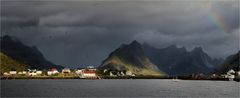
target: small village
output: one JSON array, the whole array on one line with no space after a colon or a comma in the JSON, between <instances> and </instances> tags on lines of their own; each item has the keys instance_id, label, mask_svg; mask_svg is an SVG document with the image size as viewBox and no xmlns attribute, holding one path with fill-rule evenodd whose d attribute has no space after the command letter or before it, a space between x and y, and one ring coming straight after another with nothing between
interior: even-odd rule
<instances>
[{"instance_id":1,"label":"small village","mask_svg":"<svg viewBox=\"0 0 240 98\"><path fill-rule=\"evenodd\" d=\"M20 71L12 70L8 72L4 72L3 75L5 77L39 77L37 78L46 77L75 77L85 79L85 78L92 79L96 79L98 78L96 74L97 69L92 66L88 66L88 67L81 69L76 69L64 68L60 70L56 68L52 68L48 70L44 70L30 69L22 71Z\"/></svg>"},{"instance_id":2,"label":"small village","mask_svg":"<svg viewBox=\"0 0 240 98\"><path fill-rule=\"evenodd\" d=\"M31 69L20 71L12 70L8 72L4 72L2 77L1 78L9 79L14 78L30 78L28 79L34 78L38 79L38 78L42 79L40 78L61 78L65 79L69 78L84 79L101 79L101 77L100 76L104 75L103 74L107 76L112 77L118 77L129 76L133 77L136 75L129 71L125 72L121 71L118 72L114 71L110 71L106 69L102 71L104 73L100 75L97 69L93 66L87 66L86 68L81 68L75 69L65 68L61 69L61 70L56 68L52 68L49 70L43 70Z\"/></svg>"},{"instance_id":3,"label":"small village","mask_svg":"<svg viewBox=\"0 0 240 98\"><path fill-rule=\"evenodd\" d=\"M105 69L101 71L96 68L93 66L88 66L85 68L80 68L76 69L64 68L60 70L56 68L52 68L48 70L43 70L31 69L20 71L12 70L8 72L4 72L2 76L1 75L1 79L45 79L49 79L53 78L58 79L126 79L131 78L129 79L136 78L147 78L143 76L137 76L133 73L130 71L111 71L107 69ZM202 74L193 74L189 76L179 76L178 79L184 79L203 80L207 79L216 80L227 80L232 81L237 79L239 82L240 75L240 71L235 71L231 69L226 73L221 75L217 74L206 75ZM164 79L176 79L176 77L158 77L157 78ZM155 78L157 77L147 77L148 78Z\"/></svg>"}]
</instances>

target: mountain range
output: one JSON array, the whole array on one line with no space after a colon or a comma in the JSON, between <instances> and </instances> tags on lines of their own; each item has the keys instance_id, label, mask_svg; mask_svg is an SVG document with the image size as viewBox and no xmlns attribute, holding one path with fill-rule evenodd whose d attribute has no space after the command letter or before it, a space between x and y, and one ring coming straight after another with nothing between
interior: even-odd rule
<instances>
[{"instance_id":1,"label":"mountain range","mask_svg":"<svg viewBox=\"0 0 240 98\"><path fill-rule=\"evenodd\" d=\"M56 65L49 61L45 59L43 55L37 48L38 47L32 47L24 44L16 38L9 36L6 35L6 36L1 37L1 57L5 58L6 59L1 59L1 63L6 63L9 61L11 61L15 63L5 64L6 65L1 64L1 67L8 68L5 70L9 70L8 66L16 65L20 65L20 64L24 65L25 68L40 69L48 69L53 67L60 68L64 68L61 66ZM15 70L17 70L19 67L16 66ZM16 64L17 63L19 64Z\"/></svg>"},{"instance_id":2,"label":"mountain range","mask_svg":"<svg viewBox=\"0 0 240 98\"><path fill-rule=\"evenodd\" d=\"M197 74L200 73L208 74L214 71L218 66L222 64L224 60L222 59L214 59L210 57L207 53L206 54L202 48L203 47L197 47L190 51L187 51L187 49L183 47L179 48L175 45L174 45L164 48L159 49L151 46L145 43L141 45L138 41L134 41L128 45L124 44L122 45L117 49L110 54L108 58L106 58L100 66L100 68L104 68L112 70L128 70L132 71L134 70L138 70L142 68L147 68L150 70L159 71L162 75L166 74L170 76L185 75L189 75L193 73ZM128 67L131 66L131 68Z\"/></svg>"},{"instance_id":3,"label":"mountain range","mask_svg":"<svg viewBox=\"0 0 240 98\"><path fill-rule=\"evenodd\" d=\"M118 48L109 54L109 55L102 63L99 67L99 69L106 69L116 71L129 71L137 75L147 76L152 75L162 76L165 75L173 76L182 75L189 75L193 73L201 73L208 74L213 72L220 73L226 73L229 69L239 70L239 60L240 50L238 53L231 55L225 59L218 59L212 58L204 51L202 47L196 47L190 51L183 47L179 48L175 45L170 46L165 48L156 48L146 43L141 44L136 41L134 41L129 44L123 44ZM2 36L1 39L1 73L5 71L13 70L22 70L30 68L35 69L48 69L54 67L60 69L64 67L55 64L45 59L42 53L34 46L29 46L24 44L16 38L9 36Z\"/></svg>"},{"instance_id":4,"label":"mountain range","mask_svg":"<svg viewBox=\"0 0 240 98\"><path fill-rule=\"evenodd\" d=\"M186 48L183 47L179 48L175 45L170 46L165 48L159 49L153 47L145 43L142 46L146 55L154 64L158 65L158 68L167 73L169 74L167 75L188 75L192 73L209 73L213 71L217 65L221 64L223 61L223 59L212 59L208 54L203 51L202 47L197 47L195 48L191 51L187 51Z\"/></svg>"},{"instance_id":5,"label":"mountain range","mask_svg":"<svg viewBox=\"0 0 240 98\"><path fill-rule=\"evenodd\" d=\"M224 62L218 67L217 72L220 73L225 73L231 69L236 70L234 71L239 71L240 69L240 61L239 63L240 59L240 56L239 58L240 54L240 51L236 52L238 53L228 56Z\"/></svg>"},{"instance_id":6,"label":"mountain range","mask_svg":"<svg viewBox=\"0 0 240 98\"><path fill-rule=\"evenodd\" d=\"M128 45L124 44L110 54L108 58L102 62L101 66L100 64L100 69L106 69L114 71L130 71L135 74L137 75L141 75L145 76L150 75L163 75L166 73L161 72L156 65L155 65L146 57L142 47L137 41L133 41L132 43Z\"/></svg>"}]
</instances>

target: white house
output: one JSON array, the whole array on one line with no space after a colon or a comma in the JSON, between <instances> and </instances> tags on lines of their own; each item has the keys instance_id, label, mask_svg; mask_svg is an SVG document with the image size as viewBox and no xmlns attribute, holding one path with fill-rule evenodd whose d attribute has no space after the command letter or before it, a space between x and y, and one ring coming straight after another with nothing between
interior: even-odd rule
<instances>
[{"instance_id":1,"label":"white house","mask_svg":"<svg viewBox=\"0 0 240 98\"><path fill-rule=\"evenodd\" d=\"M133 76L137 76L134 74L130 75Z\"/></svg>"},{"instance_id":2,"label":"white house","mask_svg":"<svg viewBox=\"0 0 240 98\"><path fill-rule=\"evenodd\" d=\"M126 75L131 76L132 74L132 72L131 71L127 71L126 74Z\"/></svg>"},{"instance_id":3,"label":"white house","mask_svg":"<svg viewBox=\"0 0 240 98\"><path fill-rule=\"evenodd\" d=\"M231 69L226 73L229 74L235 74L235 71L232 69Z\"/></svg>"},{"instance_id":4,"label":"white house","mask_svg":"<svg viewBox=\"0 0 240 98\"><path fill-rule=\"evenodd\" d=\"M22 74L26 75L27 73L27 71L22 71Z\"/></svg>"},{"instance_id":5,"label":"white house","mask_svg":"<svg viewBox=\"0 0 240 98\"><path fill-rule=\"evenodd\" d=\"M124 72L122 70L120 73L121 76L125 76Z\"/></svg>"},{"instance_id":6,"label":"white house","mask_svg":"<svg viewBox=\"0 0 240 98\"><path fill-rule=\"evenodd\" d=\"M233 80L235 77L235 71L231 69L231 71L230 69L227 73L227 77L229 80Z\"/></svg>"},{"instance_id":7,"label":"white house","mask_svg":"<svg viewBox=\"0 0 240 98\"><path fill-rule=\"evenodd\" d=\"M237 75L240 76L240 71L237 71Z\"/></svg>"},{"instance_id":8,"label":"white house","mask_svg":"<svg viewBox=\"0 0 240 98\"><path fill-rule=\"evenodd\" d=\"M239 79L240 79L240 71L237 71L236 78Z\"/></svg>"},{"instance_id":9,"label":"white house","mask_svg":"<svg viewBox=\"0 0 240 98\"><path fill-rule=\"evenodd\" d=\"M52 71L47 71L47 75L50 76L52 75Z\"/></svg>"},{"instance_id":10,"label":"white house","mask_svg":"<svg viewBox=\"0 0 240 98\"><path fill-rule=\"evenodd\" d=\"M22 72L18 72L18 75L27 75L27 71L20 71Z\"/></svg>"},{"instance_id":11,"label":"white house","mask_svg":"<svg viewBox=\"0 0 240 98\"><path fill-rule=\"evenodd\" d=\"M93 66L89 66L85 69L82 69L82 71L80 75L81 78L97 78L96 71L96 70Z\"/></svg>"},{"instance_id":12,"label":"white house","mask_svg":"<svg viewBox=\"0 0 240 98\"><path fill-rule=\"evenodd\" d=\"M16 75L17 73L17 71L9 71L9 74L12 75Z\"/></svg>"},{"instance_id":13,"label":"white house","mask_svg":"<svg viewBox=\"0 0 240 98\"><path fill-rule=\"evenodd\" d=\"M59 73L57 69L56 68L52 68L51 72L52 70L52 74L58 74Z\"/></svg>"},{"instance_id":14,"label":"white house","mask_svg":"<svg viewBox=\"0 0 240 98\"><path fill-rule=\"evenodd\" d=\"M22 72L18 72L18 75L23 75L23 73Z\"/></svg>"},{"instance_id":15,"label":"white house","mask_svg":"<svg viewBox=\"0 0 240 98\"><path fill-rule=\"evenodd\" d=\"M47 71L47 75L49 76L59 74L58 70L55 68L53 68L49 71Z\"/></svg>"},{"instance_id":16,"label":"white house","mask_svg":"<svg viewBox=\"0 0 240 98\"><path fill-rule=\"evenodd\" d=\"M84 70L83 73L83 77L88 78L96 78L96 71L94 70Z\"/></svg>"},{"instance_id":17,"label":"white house","mask_svg":"<svg viewBox=\"0 0 240 98\"><path fill-rule=\"evenodd\" d=\"M115 75L110 71L110 73L109 71L110 76L117 76Z\"/></svg>"},{"instance_id":18,"label":"white house","mask_svg":"<svg viewBox=\"0 0 240 98\"><path fill-rule=\"evenodd\" d=\"M36 71L37 76L38 75L42 75L43 72L39 70L40 71Z\"/></svg>"},{"instance_id":19,"label":"white house","mask_svg":"<svg viewBox=\"0 0 240 98\"><path fill-rule=\"evenodd\" d=\"M68 68L64 68L62 71L62 73L67 74L71 73L71 70Z\"/></svg>"},{"instance_id":20,"label":"white house","mask_svg":"<svg viewBox=\"0 0 240 98\"><path fill-rule=\"evenodd\" d=\"M29 72L28 75L31 76L36 76L38 74L35 72Z\"/></svg>"},{"instance_id":21,"label":"white house","mask_svg":"<svg viewBox=\"0 0 240 98\"><path fill-rule=\"evenodd\" d=\"M79 75L83 73L83 72L84 71L79 69L74 72L78 75Z\"/></svg>"},{"instance_id":22,"label":"white house","mask_svg":"<svg viewBox=\"0 0 240 98\"><path fill-rule=\"evenodd\" d=\"M35 68L34 70L28 69L29 70L28 73L29 76L36 76L38 74L36 73L37 71Z\"/></svg>"},{"instance_id":23,"label":"white house","mask_svg":"<svg viewBox=\"0 0 240 98\"><path fill-rule=\"evenodd\" d=\"M11 75L7 72L4 72L3 74L4 76L8 76Z\"/></svg>"},{"instance_id":24,"label":"white house","mask_svg":"<svg viewBox=\"0 0 240 98\"><path fill-rule=\"evenodd\" d=\"M110 70L109 75L113 77L116 76L125 76L125 75L124 71L111 71Z\"/></svg>"}]
</instances>

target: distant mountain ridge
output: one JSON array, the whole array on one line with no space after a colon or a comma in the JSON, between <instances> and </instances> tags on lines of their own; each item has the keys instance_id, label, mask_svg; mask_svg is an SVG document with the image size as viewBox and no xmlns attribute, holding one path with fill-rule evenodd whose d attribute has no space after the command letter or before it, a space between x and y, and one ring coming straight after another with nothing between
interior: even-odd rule
<instances>
[{"instance_id":1,"label":"distant mountain ridge","mask_svg":"<svg viewBox=\"0 0 240 98\"><path fill-rule=\"evenodd\" d=\"M130 71L137 75L145 75L143 76L150 75L164 75L164 73L160 71L157 67L157 66L150 62L150 61L145 55L141 46L141 44L136 41L134 41L128 45L126 45L124 44L110 54L108 58L104 60L100 66L100 69L116 70L121 71L121 70Z\"/></svg>"},{"instance_id":2,"label":"distant mountain ridge","mask_svg":"<svg viewBox=\"0 0 240 98\"><path fill-rule=\"evenodd\" d=\"M1 37L1 53L5 54L6 55L14 60L23 64L27 65L28 68L41 69L48 69L54 67L59 68L63 68L62 66L58 66L49 61L45 59L43 55L37 48L38 47L31 47L24 44L20 41L17 39L13 37L9 36L6 35L6 36Z\"/></svg>"},{"instance_id":3,"label":"distant mountain ridge","mask_svg":"<svg viewBox=\"0 0 240 98\"><path fill-rule=\"evenodd\" d=\"M227 57L225 61L221 64L217 70L217 72L221 73L225 73L231 69L235 70L236 71L240 71L240 51L238 51L238 52L234 54Z\"/></svg>"},{"instance_id":4,"label":"distant mountain ridge","mask_svg":"<svg viewBox=\"0 0 240 98\"><path fill-rule=\"evenodd\" d=\"M182 75L190 75L193 73L197 74L201 73L208 74L212 72L218 66L216 65L220 65L223 61L222 59L213 59L206 53L205 53L201 47L197 47L195 48L191 51L187 51L185 47L179 48L174 45L164 48L159 49L151 46L145 43L143 44L138 43L137 41L133 41L131 44L127 45L123 45L111 53L108 58L104 60L102 64L101 63L100 68L106 68L114 70L124 70L129 69L128 65L138 68L149 68L154 70L158 69L161 73L165 73L171 76Z\"/></svg>"},{"instance_id":5,"label":"distant mountain ridge","mask_svg":"<svg viewBox=\"0 0 240 98\"><path fill-rule=\"evenodd\" d=\"M155 48L145 43L143 46L144 51L146 54L154 64L158 65L159 68L170 75L188 75L192 73L209 73L213 71L216 66L222 63L222 60L220 59L213 59L206 53L205 53L201 47L197 47L195 48L191 51L187 51L184 47L180 48L178 48L174 45L165 48L159 49Z\"/></svg>"},{"instance_id":6,"label":"distant mountain ridge","mask_svg":"<svg viewBox=\"0 0 240 98\"><path fill-rule=\"evenodd\" d=\"M207 53L205 53L202 47L195 47L192 51L187 51L185 47L178 48L175 44L168 47L159 49L151 46L147 43L141 44L136 41L134 41L129 44L123 44L109 55L102 63L99 67L100 69L119 70L130 71L138 75L148 76L149 75L155 75L162 76L167 74L171 76L182 75L189 75L193 73L202 73L207 74L213 72L216 70L219 72L225 72L230 69L239 70L239 59L240 51L237 53L228 57L225 61L222 59L214 59L210 57ZM47 69L55 67L60 69L64 67L56 65L45 59L42 53L35 47L27 46L17 39L13 37L9 36L2 36L1 39L1 68L4 68L4 70L8 70L13 69L14 66L8 66L11 64L16 65L16 70L24 69L28 68L41 69Z\"/></svg>"}]
</instances>

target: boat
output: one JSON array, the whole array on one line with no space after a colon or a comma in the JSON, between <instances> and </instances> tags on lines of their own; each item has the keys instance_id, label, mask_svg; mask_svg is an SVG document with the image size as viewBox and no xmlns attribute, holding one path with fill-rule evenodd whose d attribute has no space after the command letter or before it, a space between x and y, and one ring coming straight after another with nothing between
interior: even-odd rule
<instances>
[{"instance_id":1,"label":"boat","mask_svg":"<svg viewBox=\"0 0 240 98\"><path fill-rule=\"evenodd\" d=\"M175 82L179 82L180 80L176 77L175 79L174 77L172 81Z\"/></svg>"}]
</instances>

